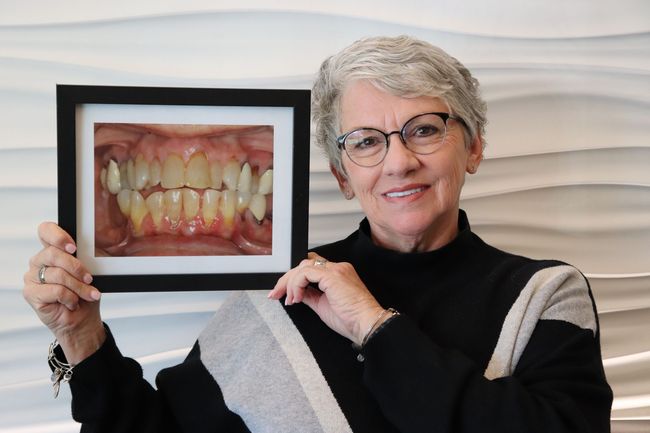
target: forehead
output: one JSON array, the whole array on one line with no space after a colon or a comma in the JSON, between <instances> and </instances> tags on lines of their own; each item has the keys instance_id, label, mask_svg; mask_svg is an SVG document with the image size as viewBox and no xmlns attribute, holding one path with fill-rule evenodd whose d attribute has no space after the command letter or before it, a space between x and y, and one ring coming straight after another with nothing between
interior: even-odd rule
<instances>
[{"instance_id":1,"label":"forehead","mask_svg":"<svg viewBox=\"0 0 650 433\"><path fill-rule=\"evenodd\" d=\"M360 80L352 82L345 87L340 100L340 124L342 131L363 127L371 127L379 129L400 129L404 123L416 115L428 112L448 112L449 108L445 101L438 97L428 96L407 97L395 95L377 87L367 80Z\"/></svg>"}]
</instances>

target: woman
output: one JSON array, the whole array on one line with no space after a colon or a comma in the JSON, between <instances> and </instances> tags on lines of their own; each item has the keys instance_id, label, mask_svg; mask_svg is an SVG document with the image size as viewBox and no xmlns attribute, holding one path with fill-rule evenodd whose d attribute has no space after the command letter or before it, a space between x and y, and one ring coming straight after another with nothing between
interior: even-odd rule
<instances>
[{"instance_id":1,"label":"woman","mask_svg":"<svg viewBox=\"0 0 650 433\"><path fill-rule=\"evenodd\" d=\"M65 372L63 353L72 367L73 416L84 424L82 431L294 432L608 432L612 394L603 374L596 312L587 282L576 269L555 261L537 261L499 251L481 241L470 229L466 214L458 208L465 173L475 173L482 159L486 107L479 94L478 83L458 61L430 44L406 37L362 39L323 63L313 88L313 112L318 144L326 150L332 171L346 199L357 197L366 216L357 231L344 240L317 248L301 264L284 275L267 296L282 303L265 300L257 293L239 293L227 300L201 335L183 364L159 372L156 391L146 383L136 362L122 356L99 316L99 292L90 285L91 277L71 254L75 248L72 238L52 223L41 224L39 234L45 248L32 259L25 280L24 295L61 344L52 354Z\"/></svg>"}]
</instances>

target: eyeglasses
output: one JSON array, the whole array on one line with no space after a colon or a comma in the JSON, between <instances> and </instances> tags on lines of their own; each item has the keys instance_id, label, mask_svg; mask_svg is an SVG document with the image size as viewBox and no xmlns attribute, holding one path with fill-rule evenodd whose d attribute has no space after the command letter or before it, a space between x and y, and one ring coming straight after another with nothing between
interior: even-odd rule
<instances>
[{"instance_id":1,"label":"eyeglasses","mask_svg":"<svg viewBox=\"0 0 650 433\"><path fill-rule=\"evenodd\" d=\"M418 115L408 120L400 130L386 133L374 128L360 128L349 132L337 138L338 148L344 149L351 161L359 166L372 167L381 163L387 154L390 141L389 137L394 134L398 134L404 146L414 153L423 155L435 152L444 145L447 129L447 119L453 119L465 124L461 118L447 113L433 112Z\"/></svg>"}]
</instances>

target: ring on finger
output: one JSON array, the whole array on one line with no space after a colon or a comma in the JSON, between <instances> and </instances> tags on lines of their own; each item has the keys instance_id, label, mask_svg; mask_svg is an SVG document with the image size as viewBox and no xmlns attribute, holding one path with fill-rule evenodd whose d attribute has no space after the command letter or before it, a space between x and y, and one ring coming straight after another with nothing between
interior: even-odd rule
<instances>
[{"instance_id":1,"label":"ring on finger","mask_svg":"<svg viewBox=\"0 0 650 433\"><path fill-rule=\"evenodd\" d=\"M314 266L319 267L325 268L327 261L326 259L319 257L314 260Z\"/></svg>"},{"instance_id":2,"label":"ring on finger","mask_svg":"<svg viewBox=\"0 0 650 433\"><path fill-rule=\"evenodd\" d=\"M47 265L43 264L42 264L38 272L38 276L40 284L45 284L47 283L45 277L45 271L48 267Z\"/></svg>"}]
</instances>

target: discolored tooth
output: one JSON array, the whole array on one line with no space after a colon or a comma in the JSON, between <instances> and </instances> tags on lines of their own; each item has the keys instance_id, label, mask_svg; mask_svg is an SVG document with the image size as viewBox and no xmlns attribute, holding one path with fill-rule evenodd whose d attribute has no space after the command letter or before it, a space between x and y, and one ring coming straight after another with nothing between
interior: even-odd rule
<instances>
[{"instance_id":1,"label":"discolored tooth","mask_svg":"<svg viewBox=\"0 0 650 433\"><path fill-rule=\"evenodd\" d=\"M124 190L120 190L120 191L117 195L117 200L120 210L126 217L130 216L131 204L131 190Z\"/></svg>"},{"instance_id":2,"label":"discolored tooth","mask_svg":"<svg viewBox=\"0 0 650 433\"><path fill-rule=\"evenodd\" d=\"M243 213L248 207L252 194L249 192L242 191L238 191L237 194L237 202L236 209L239 214Z\"/></svg>"},{"instance_id":3,"label":"discolored tooth","mask_svg":"<svg viewBox=\"0 0 650 433\"><path fill-rule=\"evenodd\" d=\"M143 220L148 213L147 207L145 201L143 197L138 191L132 190L130 200L131 202L130 217L136 234L140 234Z\"/></svg>"},{"instance_id":4,"label":"discolored tooth","mask_svg":"<svg viewBox=\"0 0 650 433\"><path fill-rule=\"evenodd\" d=\"M144 158L142 154L138 154L135 161L135 174L134 172L135 180L135 190L141 190L145 188L149 182L150 176L150 171L148 162Z\"/></svg>"},{"instance_id":5,"label":"discolored tooth","mask_svg":"<svg viewBox=\"0 0 650 433\"><path fill-rule=\"evenodd\" d=\"M238 182L237 190L244 192L250 192L251 188L252 180L252 173L250 165L247 163L245 163L242 168L240 174Z\"/></svg>"},{"instance_id":6,"label":"discolored tooth","mask_svg":"<svg viewBox=\"0 0 650 433\"><path fill-rule=\"evenodd\" d=\"M163 217L165 209L164 202L164 197L163 192L159 191L151 194L146 198L145 202L148 210L156 227L160 227Z\"/></svg>"},{"instance_id":7,"label":"discolored tooth","mask_svg":"<svg viewBox=\"0 0 650 433\"><path fill-rule=\"evenodd\" d=\"M230 160L224 168L223 175L223 182L228 190L236 190L238 184L240 169L238 162L234 160Z\"/></svg>"},{"instance_id":8,"label":"discolored tooth","mask_svg":"<svg viewBox=\"0 0 650 433\"><path fill-rule=\"evenodd\" d=\"M185 168L183 160L179 155L174 154L170 154L164 162L162 170L161 181L162 187L168 189L178 188L184 186Z\"/></svg>"},{"instance_id":9,"label":"discolored tooth","mask_svg":"<svg viewBox=\"0 0 650 433\"><path fill-rule=\"evenodd\" d=\"M258 193L264 195L272 193L273 189L273 169L269 169L264 172L260 178L259 184Z\"/></svg>"},{"instance_id":10,"label":"discolored tooth","mask_svg":"<svg viewBox=\"0 0 650 433\"><path fill-rule=\"evenodd\" d=\"M119 166L120 177L121 183L121 189L131 190L131 185L129 184L127 170L127 162L122 162Z\"/></svg>"},{"instance_id":11,"label":"discolored tooth","mask_svg":"<svg viewBox=\"0 0 650 433\"><path fill-rule=\"evenodd\" d=\"M135 164L133 160L129 159L127 162L127 174L128 182L130 186L130 188L134 190L137 189L136 186L136 181Z\"/></svg>"},{"instance_id":12,"label":"discolored tooth","mask_svg":"<svg viewBox=\"0 0 650 433\"><path fill-rule=\"evenodd\" d=\"M210 164L210 172L211 188L219 190L222 186L223 170L220 163L217 161L215 161Z\"/></svg>"},{"instance_id":13,"label":"discolored tooth","mask_svg":"<svg viewBox=\"0 0 650 433\"><path fill-rule=\"evenodd\" d=\"M203 219L206 226L210 226L215 218L217 214L218 206L221 193L213 189L206 189L203 194L202 213Z\"/></svg>"},{"instance_id":14,"label":"discolored tooth","mask_svg":"<svg viewBox=\"0 0 650 433\"><path fill-rule=\"evenodd\" d=\"M116 162L111 159L108 164L106 178L106 183L108 190L111 194L117 194L121 190L120 171L118 166Z\"/></svg>"},{"instance_id":15,"label":"discolored tooth","mask_svg":"<svg viewBox=\"0 0 650 433\"><path fill-rule=\"evenodd\" d=\"M204 189L210 186L210 167L206 156L202 151L197 153L193 154L188 163L185 174L185 185L194 188Z\"/></svg>"},{"instance_id":16,"label":"discolored tooth","mask_svg":"<svg viewBox=\"0 0 650 433\"><path fill-rule=\"evenodd\" d=\"M100 172L100 183L103 189L106 190L107 190L106 180L107 170L106 168L102 168Z\"/></svg>"},{"instance_id":17,"label":"discolored tooth","mask_svg":"<svg viewBox=\"0 0 650 433\"><path fill-rule=\"evenodd\" d=\"M149 169L150 167L150 173L149 186L153 187L159 184L161 180L161 176L162 168L159 160L156 157L150 164Z\"/></svg>"},{"instance_id":18,"label":"discolored tooth","mask_svg":"<svg viewBox=\"0 0 650 433\"><path fill-rule=\"evenodd\" d=\"M172 226L173 227L177 226L180 220L181 213L182 209L182 195L180 189L172 189L164 192L163 198L166 211L168 217Z\"/></svg>"},{"instance_id":19,"label":"discolored tooth","mask_svg":"<svg viewBox=\"0 0 650 433\"><path fill-rule=\"evenodd\" d=\"M260 177L257 170L253 172L251 184L251 193L254 194L258 192L259 184Z\"/></svg>"},{"instance_id":20,"label":"discolored tooth","mask_svg":"<svg viewBox=\"0 0 650 433\"><path fill-rule=\"evenodd\" d=\"M220 207L221 212L224 218L224 223L229 226L232 225L235 214L237 199L237 192L232 190L227 190L222 192Z\"/></svg>"},{"instance_id":21,"label":"discolored tooth","mask_svg":"<svg viewBox=\"0 0 650 433\"><path fill-rule=\"evenodd\" d=\"M186 220L190 220L194 218L198 213L200 205L200 196L195 190L187 188L183 188L182 190L183 212L185 216Z\"/></svg>"},{"instance_id":22,"label":"discolored tooth","mask_svg":"<svg viewBox=\"0 0 650 433\"><path fill-rule=\"evenodd\" d=\"M251 198L249 205L249 209L258 222L261 222L264 218L266 211L266 199L264 195L260 194L254 194Z\"/></svg>"}]
</instances>

